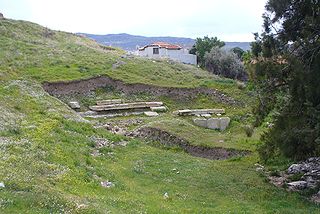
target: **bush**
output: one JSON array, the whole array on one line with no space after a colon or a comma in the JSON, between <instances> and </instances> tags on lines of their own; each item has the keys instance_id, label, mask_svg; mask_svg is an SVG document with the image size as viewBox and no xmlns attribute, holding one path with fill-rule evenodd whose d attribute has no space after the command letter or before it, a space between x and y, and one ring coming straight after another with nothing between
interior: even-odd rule
<instances>
[{"instance_id":1,"label":"bush","mask_svg":"<svg viewBox=\"0 0 320 214\"><path fill-rule=\"evenodd\" d=\"M247 80L248 76L243 64L236 54L230 51L227 51L217 47L213 47L210 52L205 54L205 66L208 70L209 72L229 78L245 81Z\"/></svg>"}]
</instances>

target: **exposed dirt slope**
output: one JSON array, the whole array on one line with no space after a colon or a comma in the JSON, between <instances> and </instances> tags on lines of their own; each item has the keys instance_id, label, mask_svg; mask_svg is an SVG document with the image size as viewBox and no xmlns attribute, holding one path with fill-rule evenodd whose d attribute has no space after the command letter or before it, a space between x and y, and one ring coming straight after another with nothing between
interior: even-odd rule
<instances>
[{"instance_id":1,"label":"exposed dirt slope","mask_svg":"<svg viewBox=\"0 0 320 214\"><path fill-rule=\"evenodd\" d=\"M126 94L143 93L149 93L156 96L168 96L177 99L193 98L200 94L210 96L217 100L217 101L233 105L239 103L231 97L230 97L217 90L213 89L205 88L183 88L163 87L145 84L137 83L133 84L125 83L120 80L116 80L106 76L99 76L97 77L91 78L83 80L54 82L45 82L43 85L44 89L50 94L55 96L73 94L84 94L102 87L110 87L122 92Z\"/></svg>"}]
</instances>

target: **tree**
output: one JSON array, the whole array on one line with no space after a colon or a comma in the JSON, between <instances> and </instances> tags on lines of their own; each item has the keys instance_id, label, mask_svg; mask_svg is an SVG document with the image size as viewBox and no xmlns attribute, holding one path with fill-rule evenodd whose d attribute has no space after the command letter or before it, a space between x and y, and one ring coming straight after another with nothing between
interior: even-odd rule
<instances>
[{"instance_id":1,"label":"tree","mask_svg":"<svg viewBox=\"0 0 320 214\"><path fill-rule=\"evenodd\" d=\"M232 48L231 51L237 55L239 59L242 59L242 57L245 52L244 50L239 47L234 47L236 48Z\"/></svg>"},{"instance_id":2,"label":"tree","mask_svg":"<svg viewBox=\"0 0 320 214\"><path fill-rule=\"evenodd\" d=\"M218 47L213 47L211 51L206 53L204 59L205 57L205 66L209 72L229 78L241 80L243 80L243 81L247 80L247 74L244 68L243 64L237 55L233 52L224 50Z\"/></svg>"},{"instance_id":3,"label":"tree","mask_svg":"<svg viewBox=\"0 0 320 214\"><path fill-rule=\"evenodd\" d=\"M259 153L265 161L277 155L282 155L286 157L299 160L316 155L320 155L320 38L320 8L318 0L303 0L299 1L285 0L268 0L266 7L266 11L263 16L264 20L264 29L260 38L256 33L256 40L252 45L252 50L253 54L256 58L255 70L251 80L254 82L259 99L256 111L258 124L268 115L272 116L275 125L265 134L262 137L263 144L259 149Z\"/></svg>"},{"instance_id":4,"label":"tree","mask_svg":"<svg viewBox=\"0 0 320 214\"><path fill-rule=\"evenodd\" d=\"M205 55L208 51L209 53L213 47L218 47L220 48L224 46L225 44L224 42L219 40L217 37L213 37L209 38L210 37L206 36L203 38L197 38L196 41L195 46L194 44L193 48L188 52L192 54L196 53L196 54L198 57L198 62L201 67L204 67L205 65Z\"/></svg>"}]
</instances>

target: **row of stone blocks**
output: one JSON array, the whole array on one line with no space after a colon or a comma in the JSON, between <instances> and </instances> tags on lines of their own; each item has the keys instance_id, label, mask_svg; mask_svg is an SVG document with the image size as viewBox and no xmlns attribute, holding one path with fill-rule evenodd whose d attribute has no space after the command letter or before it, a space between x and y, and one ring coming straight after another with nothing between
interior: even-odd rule
<instances>
[{"instance_id":1,"label":"row of stone blocks","mask_svg":"<svg viewBox=\"0 0 320 214\"><path fill-rule=\"evenodd\" d=\"M230 118L228 117L221 117L219 118L208 118L210 119L202 118L197 118L193 120L195 124L201 127L207 128L210 129L215 129L223 131L224 130L227 128L230 122Z\"/></svg>"}]
</instances>

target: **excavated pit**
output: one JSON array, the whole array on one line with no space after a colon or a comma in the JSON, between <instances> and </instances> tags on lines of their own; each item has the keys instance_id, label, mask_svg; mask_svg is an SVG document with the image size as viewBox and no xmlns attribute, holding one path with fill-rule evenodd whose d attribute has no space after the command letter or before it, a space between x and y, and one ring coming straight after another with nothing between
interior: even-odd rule
<instances>
[{"instance_id":1,"label":"excavated pit","mask_svg":"<svg viewBox=\"0 0 320 214\"><path fill-rule=\"evenodd\" d=\"M180 100L188 98L194 98L201 94L211 97L219 102L220 102L232 105L237 105L241 103L217 90L213 89L205 88L185 88L163 87L138 83L130 84L124 82L120 80L116 80L106 76L99 76L91 78L82 80L69 81L53 82L47 82L43 83L43 87L49 94L57 97L65 95L80 94L86 94L97 89L105 87L109 87L121 92L127 95L133 94L144 93L146 92L152 95L157 96L167 96L175 99Z\"/></svg>"},{"instance_id":2,"label":"excavated pit","mask_svg":"<svg viewBox=\"0 0 320 214\"><path fill-rule=\"evenodd\" d=\"M153 141L158 142L164 145L169 146L178 146L188 153L193 156L205 158L213 160L221 160L228 159L234 157L241 157L249 155L252 152L245 150L241 150L221 148L217 147L213 148L200 146L192 145L186 140L182 138L176 136L166 131L157 128L151 127L142 127L132 133L131 132L131 136Z\"/></svg>"}]
</instances>

